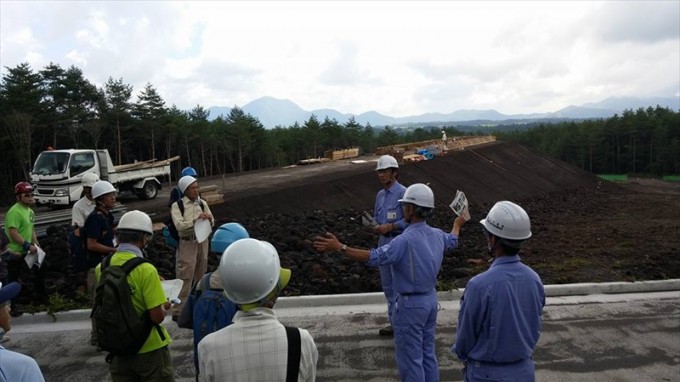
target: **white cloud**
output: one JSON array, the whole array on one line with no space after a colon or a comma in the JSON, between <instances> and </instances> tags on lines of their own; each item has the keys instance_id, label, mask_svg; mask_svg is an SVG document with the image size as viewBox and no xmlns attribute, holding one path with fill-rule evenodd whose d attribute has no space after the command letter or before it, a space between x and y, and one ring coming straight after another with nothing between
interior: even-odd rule
<instances>
[{"instance_id":1,"label":"white cloud","mask_svg":"<svg viewBox=\"0 0 680 382\"><path fill-rule=\"evenodd\" d=\"M357 114L371 110L396 116L434 112L448 113L460 109L495 109L507 114L553 111L569 105L595 102L612 95L666 96L680 93L680 3L676 1L616 2L533 2L507 1L497 2L335 1L179 2L175 1L133 2L4 1L0 3L0 64L11 68L27 60L36 71L51 62L81 67L86 77L101 87L109 77L122 78L139 92L147 82L155 86L168 104L182 108L241 105L263 96L289 99L308 110L327 108Z\"/></svg>"}]
</instances>

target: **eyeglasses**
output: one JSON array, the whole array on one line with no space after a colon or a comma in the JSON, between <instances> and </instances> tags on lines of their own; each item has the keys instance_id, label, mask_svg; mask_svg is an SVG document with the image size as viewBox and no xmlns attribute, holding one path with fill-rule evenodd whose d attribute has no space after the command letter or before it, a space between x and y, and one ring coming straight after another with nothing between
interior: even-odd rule
<instances>
[{"instance_id":1,"label":"eyeglasses","mask_svg":"<svg viewBox=\"0 0 680 382\"><path fill-rule=\"evenodd\" d=\"M33 197L34 195L34 193L25 193L23 194L22 195L22 196L27 197Z\"/></svg>"}]
</instances>

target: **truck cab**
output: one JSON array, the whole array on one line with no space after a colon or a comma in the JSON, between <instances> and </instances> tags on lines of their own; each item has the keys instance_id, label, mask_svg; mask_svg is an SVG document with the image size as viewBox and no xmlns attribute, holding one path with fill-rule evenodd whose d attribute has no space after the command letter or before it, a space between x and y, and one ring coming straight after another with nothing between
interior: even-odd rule
<instances>
[{"instance_id":1,"label":"truck cab","mask_svg":"<svg viewBox=\"0 0 680 382\"><path fill-rule=\"evenodd\" d=\"M82 188L81 183L83 175L87 172L93 172L101 177L95 150L51 150L40 153L36 160L31 173L31 181L34 185L36 203L43 205L63 205L67 206L81 198Z\"/></svg>"},{"instance_id":2,"label":"truck cab","mask_svg":"<svg viewBox=\"0 0 680 382\"><path fill-rule=\"evenodd\" d=\"M37 158L31 172L31 182L34 187L35 199L37 204L55 206L68 206L81 198L82 190L82 178L85 173L91 172L96 174L103 180L109 181L118 191L120 195L131 194L136 195L141 199L155 199L162 182L170 175L170 162L180 159L179 157L158 161L154 159L146 161L114 166L108 150L76 149L67 150L50 150L41 152Z\"/></svg>"}]
</instances>

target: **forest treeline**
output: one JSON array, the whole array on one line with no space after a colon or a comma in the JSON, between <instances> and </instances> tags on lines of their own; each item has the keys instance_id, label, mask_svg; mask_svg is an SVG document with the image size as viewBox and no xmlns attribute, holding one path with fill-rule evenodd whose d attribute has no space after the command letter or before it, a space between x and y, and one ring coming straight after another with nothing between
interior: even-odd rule
<instances>
[{"instance_id":1,"label":"forest treeline","mask_svg":"<svg viewBox=\"0 0 680 382\"><path fill-rule=\"evenodd\" d=\"M98 87L84 77L82 70L74 66L65 69L53 62L37 72L27 62L6 70L0 85L0 142L0 183L0 206L13 203L12 184L28 178L33 161L39 153L47 148L87 148L108 149L116 165L136 160L163 159L179 155L182 160L174 163L173 173L178 173L181 167L192 165L203 177L289 165L301 159L322 157L329 150L359 147L362 153L370 153L380 146L439 138L443 128L449 137L467 134L496 134L499 138L519 142L593 172L620 173L678 174L680 167L680 123L677 111L661 108L630 111L606 120L592 120L554 124L498 126L492 129L467 126L429 126L402 128L380 127L359 124L353 118L344 123L312 115L307 121L266 130L258 119L234 105L229 114L209 121L209 111L199 104L187 112L173 105L169 106L151 83L147 83L134 100L132 96L134 88L122 79L109 78L103 87Z\"/></svg>"}]
</instances>

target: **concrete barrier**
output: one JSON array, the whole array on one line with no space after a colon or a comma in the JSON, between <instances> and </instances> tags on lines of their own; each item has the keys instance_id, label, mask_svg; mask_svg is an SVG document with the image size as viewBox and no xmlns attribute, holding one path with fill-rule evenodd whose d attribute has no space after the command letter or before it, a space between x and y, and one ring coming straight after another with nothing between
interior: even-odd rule
<instances>
[{"instance_id":1,"label":"concrete barrier","mask_svg":"<svg viewBox=\"0 0 680 382\"><path fill-rule=\"evenodd\" d=\"M545 289L547 297L632 293L645 293L671 291L680 291L680 279L672 279L670 280L657 280L633 282L583 283L555 285L546 285ZM386 303L383 292L373 292L375 293L353 294L323 295L284 297L279 298L276 307L281 309L298 308L309 308L330 306L382 304ZM42 323L89 320L90 309L81 309L50 314L43 312L32 314L26 313L19 317L13 319L13 325L26 325ZM459 300L463 293L464 289L438 292L438 297L441 302Z\"/></svg>"}]
</instances>

